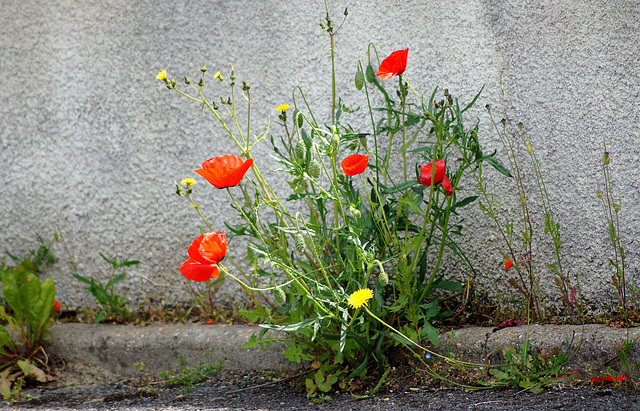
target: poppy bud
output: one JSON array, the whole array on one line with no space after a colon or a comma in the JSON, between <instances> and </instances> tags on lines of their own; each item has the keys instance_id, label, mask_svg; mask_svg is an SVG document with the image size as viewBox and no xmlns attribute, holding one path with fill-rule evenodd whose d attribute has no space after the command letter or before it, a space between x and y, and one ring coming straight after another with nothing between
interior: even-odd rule
<instances>
[{"instance_id":1,"label":"poppy bud","mask_svg":"<svg viewBox=\"0 0 640 411\"><path fill-rule=\"evenodd\" d=\"M355 219L359 219L361 217L361 213L359 209L357 209L354 205L350 205L349 209Z\"/></svg>"},{"instance_id":2,"label":"poppy bud","mask_svg":"<svg viewBox=\"0 0 640 411\"><path fill-rule=\"evenodd\" d=\"M597 194L598 199L602 199L603 196L601 191L598 191Z\"/></svg>"},{"instance_id":3,"label":"poppy bud","mask_svg":"<svg viewBox=\"0 0 640 411\"><path fill-rule=\"evenodd\" d=\"M531 143L529 142L527 142L527 147L526 147L528 154L532 155L531 154L533 153L533 149Z\"/></svg>"},{"instance_id":4,"label":"poppy bud","mask_svg":"<svg viewBox=\"0 0 640 411\"><path fill-rule=\"evenodd\" d=\"M609 154L610 153L606 152L605 151L603 161L605 165L608 165L610 163L610 159Z\"/></svg>"},{"instance_id":5,"label":"poppy bud","mask_svg":"<svg viewBox=\"0 0 640 411\"><path fill-rule=\"evenodd\" d=\"M304 238L301 234L297 234L296 238L295 239L295 247L300 253L304 252L305 247L305 243Z\"/></svg>"},{"instance_id":6,"label":"poppy bud","mask_svg":"<svg viewBox=\"0 0 640 411\"><path fill-rule=\"evenodd\" d=\"M301 112L300 112L296 110L295 114L294 115L296 122L298 128L301 128L303 125L304 121L304 117Z\"/></svg>"},{"instance_id":7,"label":"poppy bud","mask_svg":"<svg viewBox=\"0 0 640 411\"><path fill-rule=\"evenodd\" d=\"M375 80L375 73L373 67L370 65L368 65L366 69L366 79L369 83L373 83Z\"/></svg>"},{"instance_id":8,"label":"poppy bud","mask_svg":"<svg viewBox=\"0 0 640 411\"><path fill-rule=\"evenodd\" d=\"M363 88L364 84L364 79L365 81L364 75L361 70L358 70L355 75L355 83L357 90L361 90Z\"/></svg>"},{"instance_id":9,"label":"poppy bud","mask_svg":"<svg viewBox=\"0 0 640 411\"><path fill-rule=\"evenodd\" d=\"M383 287L388 285L389 281L389 280L388 276L384 270L378 275L378 280Z\"/></svg>"},{"instance_id":10,"label":"poppy bud","mask_svg":"<svg viewBox=\"0 0 640 411\"><path fill-rule=\"evenodd\" d=\"M283 303L286 301L286 295L284 291L283 291L281 287L278 287L274 289L274 295L277 302L282 304Z\"/></svg>"},{"instance_id":11,"label":"poppy bud","mask_svg":"<svg viewBox=\"0 0 640 411\"><path fill-rule=\"evenodd\" d=\"M306 146L303 140L299 139L295 147L295 155L298 160L302 162L305 158L306 150Z\"/></svg>"},{"instance_id":12,"label":"poppy bud","mask_svg":"<svg viewBox=\"0 0 640 411\"><path fill-rule=\"evenodd\" d=\"M313 159L309 165L308 172L309 175L314 178L318 178L320 176L321 170L321 166L320 162L316 159Z\"/></svg>"},{"instance_id":13,"label":"poppy bud","mask_svg":"<svg viewBox=\"0 0 640 411\"><path fill-rule=\"evenodd\" d=\"M340 137L338 133L337 135L337 132L332 133L331 144L333 147L337 147L338 146L340 141Z\"/></svg>"}]
</instances>

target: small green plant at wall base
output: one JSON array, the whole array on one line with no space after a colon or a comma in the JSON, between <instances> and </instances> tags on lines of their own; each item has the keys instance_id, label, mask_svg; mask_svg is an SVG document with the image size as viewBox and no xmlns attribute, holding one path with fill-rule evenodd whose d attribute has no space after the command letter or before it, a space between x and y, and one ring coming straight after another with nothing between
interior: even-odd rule
<instances>
[{"instance_id":1,"label":"small green plant at wall base","mask_svg":"<svg viewBox=\"0 0 640 411\"><path fill-rule=\"evenodd\" d=\"M527 337L519 352L511 345L504 345L501 350L506 363L505 365L492 367L488 372L493 377L489 382L478 381L481 386L497 388L509 388L524 389L534 393L541 393L544 388L559 385L557 384L570 382L573 374L562 371L562 367L566 362L568 357L564 354L550 353L543 349L533 352Z\"/></svg>"},{"instance_id":2,"label":"small green plant at wall base","mask_svg":"<svg viewBox=\"0 0 640 411\"><path fill-rule=\"evenodd\" d=\"M100 256L114 268L105 285L100 281L83 276L76 271L73 275L77 280L85 284L87 291L95 297L101 308L93 322L97 324L105 318L118 319L125 322L129 317L131 313L126 309L127 301L125 297L118 295L115 289L116 284L125 279L127 272L123 270L118 274L119 269L139 264L139 260L120 260L116 257L109 259L100 252Z\"/></svg>"},{"instance_id":3,"label":"small green plant at wall base","mask_svg":"<svg viewBox=\"0 0 640 411\"><path fill-rule=\"evenodd\" d=\"M334 37L338 31L328 13L321 26L329 36L331 55L331 124L319 123L300 86L294 89L291 106L283 103L276 109L282 130L269 137L269 128L258 136L251 133L251 85L245 81L236 84L236 73L208 75L204 65L196 82L185 77L185 90L163 70L157 76L169 89L193 101L216 118L225 134L237 145L237 154L218 155L203 162L196 172L218 190L225 190L242 223L226 225L225 230L212 227L194 199L193 181L176 184L177 194L187 198L209 230L195 238L187 250L188 259L179 267L183 277L195 282L211 282L223 274L238 281L254 305L243 314L265 330L247 344L254 347L282 339L287 346L283 354L292 361L313 360L320 366L307 387L315 393L368 373L368 368L378 369L376 387L381 385L389 351L399 346L428 351L421 342L439 343L437 329L431 324L452 314L440 307L438 295L463 292L463 278L445 278L442 268L449 255L462 261L465 288L474 282L475 269L455 240L461 236L459 211L476 200L476 195L465 195L464 176L486 165L505 170L492 155L485 155L480 148L477 126L465 127L464 113L473 107L480 93L464 105L446 90L440 94L436 89L425 98L414 91L404 74L410 49L397 50L381 61L371 44L366 62L357 64L355 87L361 93L370 125L356 130L346 120L356 112L344 106L336 95ZM289 189L286 195L271 187L260 168L271 167L263 158L253 158L252 150L258 143L269 142ZM250 244L245 252L248 264L238 264L226 246L241 236ZM246 104L247 120L241 127L238 106L243 99ZM214 102L207 96L213 86L216 93L231 96ZM378 93L382 107L371 107L370 93ZM401 171L392 172L395 163Z\"/></svg>"},{"instance_id":4,"label":"small green plant at wall base","mask_svg":"<svg viewBox=\"0 0 640 411\"><path fill-rule=\"evenodd\" d=\"M181 391L184 393L191 391L199 384L211 376L219 373L222 369L222 360L220 359L217 364L205 364L202 360L197 367L193 368L185 365L184 357L180 354L179 359L179 368L174 371L164 371L159 373L159 377L172 383L172 384L182 386Z\"/></svg>"},{"instance_id":5,"label":"small green plant at wall base","mask_svg":"<svg viewBox=\"0 0 640 411\"><path fill-rule=\"evenodd\" d=\"M4 326L0 325L0 393L5 400L19 400L21 396L21 388L26 380L32 380L40 382L48 382L51 378L48 362L48 357L44 351L43 345L47 337L55 302L55 285L50 278L42 281L34 274L35 266L30 260L24 260L14 269L5 269L2 275L2 291L7 307L0 306L0 319L13 333L13 337Z\"/></svg>"}]
</instances>

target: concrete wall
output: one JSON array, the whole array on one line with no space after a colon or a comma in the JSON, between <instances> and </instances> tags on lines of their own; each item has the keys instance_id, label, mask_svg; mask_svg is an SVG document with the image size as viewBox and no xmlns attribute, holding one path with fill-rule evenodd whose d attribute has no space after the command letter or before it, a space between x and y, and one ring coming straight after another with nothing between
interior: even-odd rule
<instances>
[{"instance_id":1,"label":"concrete wall","mask_svg":"<svg viewBox=\"0 0 640 411\"><path fill-rule=\"evenodd\" d=\"M51 239L57 225L83 273L102 278L109 272L97 253L139 259L122 290L140 301L149 296L164 302L184 298L178 266L185 260L187 246L198 233L198 218L175 193L171 178L195 177L192 170L214 155L236 152L221 132L212 116L202 116L197 106L167 90L154 76L164 68L172 78L198 77L198 70L204 62L212 73L234 65L238 79L250 81L252 88L254 133L262 133L277 104L290 103L292 86L301 84L321 119L329 116L329 41L319 26L325 14L323 2L303 0L166 1L7 1L3 1L0 39L0 169L4 191L0 209L0 250L18 252L35 247L35 231ZM595 194L601 180L602 138L606 136L616 192L622 195L621 232L628 256L629 276L638 277L640 220L640 5L637 1L536 0L349 1L349 17L337 37L338 91L349 107L364 106L365 101L352 84L356 59L366 60L368 42L374 42L382 56L401 48L410 47L407 79L426 95L436 86L447 89L467 103L483 84L486 88L468 121L481 120L481 142L488 151L498 147L501 158L507 161L482 107L490 103L496 116L522 123L537 153L561 231L566 269L578 274L585 295L595 309L613 302L604 214ZM477 211L468 213L465 248L482 274L480 280L491 292L510 292L501 263L501 245L489 220ZM69 261L60 243L54 245L60 262L46 272L56 280L58 297L68 308L83 304L84 292L70 274ZM197 198L217 229L234 214L223 195L199 180ZM506 219L520 204L510 183L496 176L491 180ZM541 234L535 250L545 292L553 300L552 275L543 267L553 259L549 244ZM543 225L532 172L520 147L537 232L542 233ZM330 12L339 23L345 3L331 1ZM268 164L267 143L253 153ZM454 277L467 275L453 265L448 270ZM368 126L365 116L354 124Z\"/></svg>"}]
</instances>

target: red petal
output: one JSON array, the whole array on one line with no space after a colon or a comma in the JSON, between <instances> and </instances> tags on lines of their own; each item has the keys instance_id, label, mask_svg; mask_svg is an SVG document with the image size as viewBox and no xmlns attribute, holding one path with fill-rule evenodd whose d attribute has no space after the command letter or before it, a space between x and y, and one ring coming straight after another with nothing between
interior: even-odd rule
<instances>
[{"instance_id":1,"label":"red petal","mask_svg":"<svg viewBox=\"0 0 640 411\"><path fill-rule=\"evenodd\" d=\"M213 232L204 234L204 237L199 246L199 252L202 257L207 260L214 263L218 263L225 257L227 248L227 240L225 232L223 230L221 233Z\"/></svg>"},{"instance_id":2,"label":"red petal","mask_svg":"<svg viewBox=\"0 0 640 411\"><path fill-rule=\"evenodd\" d=\"M407 58L409 49L394 51L393 53L383 60L379 67L379 71L375 74L385 80L389 79L394 76L402 74L406 70Z\"/></svg>"},{"instance_id":3,"label":"red petal","mask_svg":"<svg viewBox=\"0 0 640 411\"><path fill-rule=\"evenodd\" d=\"M237 185L242 179L247 171L253 163L252 158L246 161L239 157L234 155L224 155L209 159L202 164L202 169L193 170L200 175L217 188L221 189Z\"/></svg>"},{"instance_id":4,"label":"red petal","mask_svg":"<svg viewBox=\"0 0 640 411\"><path fill-rule=\"evenodd\" d=\"M201 235L193 241L187 251L190 258L202 264L216 264L222 260L226 254L227 246L227 240L225 232L223 230L221 233L213 232L206 233Z\"/></svg>"},{"instance_id":5,"label":"red petal","mask_svg":"<svg viewBox=\"0 0 640 411\"><path fill-rule=\"evenodd\" d=\"M58 312L60 308L61 305L60 304L55 298L54 300L53 307L53 311L56 312Z\"/></svg>"},{"instance_id":6,"label":"red petal","mask_svg":"<svg viewBox=\"0 0 640 411\"><path fill-rule=\"evenodd\" d=\"M432 179L433 161L428 164L419 168L420 171L419 180L420 183L425 186L431 186ZM435 173L434 184L439 183L445 176L446 167L444 159L438 159L435 164Z\"/></svg>"},{"instance_id":7,"label":"red petal","mask_svg":"<svg viewBox=\"0 0 640 411\"><path fill-rule=\"evenodd\" d=\"M369 156L354 154L347 157L341 162L341 167L344 173L349 176L353 176L364 172L368 164Z\"/></svg>"},{"instance_id":8,"label":"red petal","mask_svg":"<svg viewBox=\"0 0 640 411\"><path fill-rule=\"evenodd\" d=\"M442 180L441 183L442 186L446 193L446 196L451 196L453 192L452 184L451 183L448 177L445 175Z\"/></svg>"},{"instance_id":9,"label":"red petal","mask_svg":"<svg viewBox=\"0 0 640 411\"><path fill-rule=\"evenodd\" d=\"M508 258L504 260L505 270L509 270L513 265L512 261Z\"/></svg>"},{"instance_id":10,"label":"red petal","mask_svg":"<svg viewBox=\"0 0 640 411\"><path fill-rule=\"evenodd\" d=\"M188 279L197 282L202 282L212 278L217 278L219 274L219 270L217 264L201 264L193 259L189 258L181 265L180 270L183 276Z\"/></svg>"}]
</instances>

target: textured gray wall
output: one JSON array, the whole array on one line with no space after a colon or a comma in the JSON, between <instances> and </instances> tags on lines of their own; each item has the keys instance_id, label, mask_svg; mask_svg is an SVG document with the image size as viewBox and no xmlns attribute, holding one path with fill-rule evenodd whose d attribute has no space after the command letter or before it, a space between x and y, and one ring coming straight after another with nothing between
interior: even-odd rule
<instances>
[{"instance_id":1,"label":"textured gray wall","mask_svg":"<svg viewBox=\"0 0 640 411\"><path fill-rule=\"evenodd\" d=\"M28 1L3 0L0 33L0 166L4 193L0 211L0 249L15 252L35 247L35 231L51 238L57 224L81 269L88 275L104 277L108 270L97 253L140 259L123 288L138 300L150 295L166 302L185 297L179 289L182 278L176 268L186 259L186 248L198 232L199 219L174 193L171 178L195 177L192 170L211 156L235 152L210 116L203 117L196 106L168 91L154 76L165 68L171 78L196 77L203 62L212 72L234 66L239 79L252 83L254 133L262 133L277 104L290 103L292 86L301 84L320 116L328 116L329 61L328 40L317 24L324 18L324 2L270 0L133 2L127 1ZM348 21L336 37L339 93L350 108L366 104L352 83L356 59L366 60L367 43L374 42L382 56L401 48L410 47L407 76L415 88L428 95L436 85L467 101L485 84L484 92L469 120L481 119L481 141L488 150L500 147L489 127L483 106L490 103L497 116L523 123L540 160L561 232L568 271L579 275L585 296L597 307L613 302L604 215L595 195L601 176L602 137L606 135L616 191L622 194L621 228L632 277L638 277L640 225L640 3L634 0L592 1L457 0L451 1L356 1L350 1ZM469 213L465 249L482 272L481 282L493 292L510 292L501 266L500 243L489 221L477 211ZM54 246L60 262L47 272L57 283L58 299L70 307L81 305L84 292L72 278L62 245ZM218 230L231 213L224 196L199 180L197 198ZM517 208L518 201L510 183L496 177L492 180L506 217ZM542 235L535 249L546 295L554 299L545 263L552 261L551 250ZM543 226L532 173L523 154L524 173L540 234ZM340 22L345 3L330 1L334 20ZM266 143L254 153L254 158L269 158ZM448 270L454 277L467 274L454 266Z\"/></svg>"}]
</instances>

